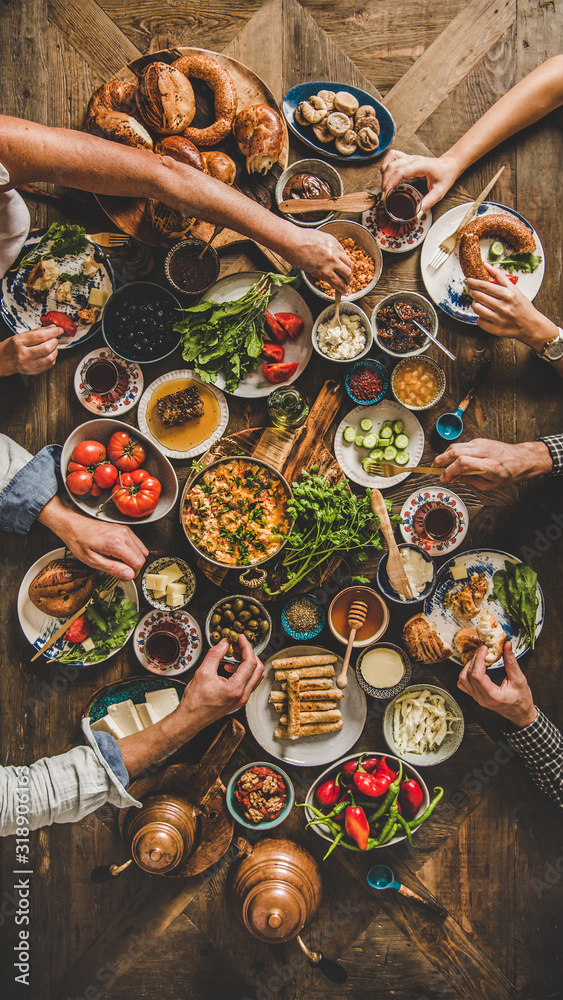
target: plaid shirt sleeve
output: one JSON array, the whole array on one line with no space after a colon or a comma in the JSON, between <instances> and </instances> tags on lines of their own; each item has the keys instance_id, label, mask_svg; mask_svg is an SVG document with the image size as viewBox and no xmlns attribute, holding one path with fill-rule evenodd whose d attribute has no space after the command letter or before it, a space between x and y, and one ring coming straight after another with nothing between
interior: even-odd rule
<instances>
[{"instance_id":1,"label":"plaid shirt sleeve","mask_svg":"<svg viewBox=\"0 0 563 1000\"><path fill-rule=\"evenodd\" d=\"M542 791L563 808L563 734L538 708L538 716L530 725L522 729L505 732L506 737L522 759L532 778Z\"/></svg>"},{"instance_id":2,"label":"plaid shirt sleeve","mask_svg":"<svg viewBox=\"0 0 563 1000\"><path fill-rule=\"evenodd\" d=\"M539 439L547 446L553 461L553 468L550 475L558 476L563 475L563 434L540 437Z\"/></svg>"}]
</instances>

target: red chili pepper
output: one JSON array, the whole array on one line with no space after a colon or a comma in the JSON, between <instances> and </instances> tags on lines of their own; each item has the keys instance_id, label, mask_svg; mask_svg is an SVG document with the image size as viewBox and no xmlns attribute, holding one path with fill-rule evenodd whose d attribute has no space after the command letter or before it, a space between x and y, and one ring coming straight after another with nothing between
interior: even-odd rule
<instances>
[{"instance_id":1,"label":"red chili pepper","mask_svg":"<svg viewBox=\"0 0 563 1000\"><path fill-rule=\"evenodd\" d=\"M47 327L51 325L57 326L63 330L66 336L74 336L77 331L77 326L68 314L57 311L51 311L40 317L41 325Z\"/></svg>"},{"instance_id":2,"label":"red chili pepper","mask_svg":"<svg viewBox=\"0 0 563 1000\"><path fill-rule=\"evenodd\" d=\"M285 350L281 344L265 342L262 347L261 356L266 359L273 362L283 362L285 354Z\"/></svg>"},{"instance_id":3,"label":"red chili pepper","mask_svg":"<svg viewBox=\"0 0 563 1000\"><path fill-rule=\"evenodd\" d=\"M373 798L378 798L386 793L391 783L390 777L384 776L380 776L367 773L358 770L353 777L354 784L363 794Z\"/></svg>"},{"instance_id":4,"label":"red chili pepper","mask_svg":"<svg viewBox=\"0 0 563 1000\"><path fill-rule=\"evenodd\" d=\"M345 763L342 768L342 772L348 779L357 771L359 764L359 760L350 760Z\"/></svg>"},{"instance_id":5,"label":"red chili pepper","mask_svg":"<svg viewBox=\"0 0 563 1000\"><path fill-rule=\"evenodd\" d=\"M297 339L303 328L303 320L297 315L290 313L276 313L275 318L279 323L291 339Z\"/></svg>"},{"instance_id":6,"label":"red chili pepper","mask_svg":"<svg viewBox=\"0 0 563 1000\"><path fill-rule=\"evenodd\" d=\"M423 802L423 792L419 785L413 778L402 783L399 794L399 801L409 821L415 817Z\"/></svg>"},{"instance_id":7,"label":"red chili pepper","mask_svg":"<svg viewBox=\"0 0 563 1000\"><path fill-rule=\"evenodd\" d=\"M287 333L272 313L266 310L265 319L265 324L275 342L279 344L283 344L287 338Z\"/></svg>"},{"instance_id":8,"label":"red chili pepper","mask_svg":"<svg viewBox=\"0 0 563 1000\"><path fill-rule=\"evenodd\" d=\"M316 789L316 797L320 805L324 807L331 807L336 804L343 790L338 786L334 780L330 779Z\"/></svg>"},{"instance_id":9,"label":"red chili pepper","mask_svg":"<svg viewBox=\"0 0 563 1000\"><path fill-rule=\"evenodd\" d=\"M367 757L361 760L361 767L366 771L371 773L375 772L379 764L379 759L376 757Z\"/></svg>"},{"instance_id":10,"label":"red chili pepper","mask_svg":"<svg viewBox=\"0 0 563 1000\"><path fill-rule=\"evenodd\" d=\"M349 807L345 810L345 829L347 834L355 840L360 850L365 851L367 847L370 829L364 810L360 807Z\"/></svg>"},{"instance_id":11,"label":"red chili pepper","mask_svg":"<svg viewBox=\"0 0 563 1000\"><path fill-rule=\"evenodd\" d=\"M289 363L264 363L262 367L264 376L270 383L280 383L286 381L294 375L298 367L298 362L293 362Z\"/></svg>"},{"instance_id":12,"label":"red chili pepper","mask_svg":"<svg viewBox=\"0 0 563 1000\"><path fill-rule=\"evenodd\" d=\"M394 782L397 776L397 772L392 770L387 763L387 759L384 755L380 760L377 771L377 777L384 775L390 777L390 783Z\"/></svg>"}]
</instances>

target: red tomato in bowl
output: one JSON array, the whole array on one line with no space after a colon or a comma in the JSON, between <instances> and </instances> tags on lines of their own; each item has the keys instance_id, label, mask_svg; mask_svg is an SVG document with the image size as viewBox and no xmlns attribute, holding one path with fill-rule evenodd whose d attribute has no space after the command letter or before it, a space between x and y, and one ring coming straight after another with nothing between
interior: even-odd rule
<instances>
[{"instance_id":1,"label":"red tomato in bowl","mask_svg":"<svg viewBox=\"0 0 563 1000\"><path fill-rule=\"evenodd\" d=\"M67 641L74 643L81 643L88 637L90 630L90 622L86 613L84 613L75 620L64 634L63 638Z\"/></svg>"},{"instance_id":2,"label":"red tomato in bowl","mask_svg":"<svg viewBox=\"0 0 563 1000\"><path fill-rule=\"evenodd\" d=\"M93 475L94 483L103 490L111 488L115 483L118 477L118 470L114 465L108 462L103 462L97 466Z\"/></svg>"},{"instance_id":3,"label":"red tomato in bowl","mask_svg":"<svg viewBox=\"0 0 563 1000\"><path fill-rule=\"evenodd\" d=\"M139 469L145 460L146 456L146 447L126 432L118 431L113 434L108 443L108 456L111 462L122 472L130 472Z\"/></svg>"},{"instance_id":4,"label":"red tomato in bowl","mask_svg":"<svg viewBox=\"0 0 563 1000\"><path fill-rule=\"evenodd\" d=\"M159 480L149 474L146 470L138 469L129 472L121 473L119 481L112 489L112 498L121 514L136 518L148 516L156 509L161 491L161 485Z\"/></svg>"},{"instance_id":5,"label":"red tomato in bowl","mask_svg":"<svg viewBox=\"0 0 563 1000\"><path fill-rule=\"evenodd\" d=\"M87 440L81 442L74 447L71 457L71 461L87 467L98 464L106 458L106 448L98 441Z\"/></svg>"},{"instance_id":6,"label":"red tomato in bowl","mask_svg":"<svg viewBox=\"0 0 563 1000\"><path fill-rule=\"evenodd\" d=\"M93 483L93 477L90 471L83 466L70 462L68 467L69 471L66 480L66 485L69 491L75 495L86 495L90 493Z\"/></svg>"}]
</instances>

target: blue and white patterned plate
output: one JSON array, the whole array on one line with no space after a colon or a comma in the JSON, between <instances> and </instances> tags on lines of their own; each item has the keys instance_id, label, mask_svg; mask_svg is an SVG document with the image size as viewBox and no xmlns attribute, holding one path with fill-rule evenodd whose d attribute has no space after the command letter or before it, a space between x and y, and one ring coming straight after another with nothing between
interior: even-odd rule
<instances>
[{"instance_id":1,"label":"blue and white patterned plate","mask_svg":"<svg viewBox=\"0 0 563 1000\"><path fill-rule=\"evenodd\" d=\"M394 120L388 109L370 94L356 87L335 82L317 81L311 81L294 86L288 91L283 99L282 108L285 119L289 128L294 134L323 158L346 163L367 162L382 155L391 144L395 135L396 127ZM374 107L380 127L379 144L377 149L369 153L357 152L349 156L343 156L335 151L334 143L324 144L316 142L312 126L302 126L295 121L295 111L300 102L305 101L322 90L329 90L334 92L345 91L357 98L360 106L367 105Z\"/></svg>"},{"instance_id":2,"label":"blue and white patterned plate","mask_svg":"<svg viewBox=\"0 0 563 1000\"><path fill-rule=\"evenodd\" d=\"M399 514L403 520L399 527L405 541L417 545L432 557L442 556L458 548L466 536L469 528L469 515L466 507L462 500L454 493L444 488L428 488L422 491L417 491L410 495L404 503ZM456 526L454 536L450 539L439 541L424 540L414 531L412 523L414 516L420 507L430 501L437 501L450 507L456 515Z\"/></svg>"},{"instance_id":3,"label":"blue and white patterned plate","mask_svg":"<svg viewBox=\"0 0 563 1000\"><path fill-rule=\"evenodd\" d=\"M62 559L68 556L75 558L62 546L42 556L30 567L23 579L18 592L17 609L21 627L28 641L38 650L43 646L62 624L64 620L47 615L33 604L28 597L29 586L38 573L53 560ZM67 642L62 635L57 641L44 655L45 659L54 660L63 652L75 645ZM123 589L125 601L133 602L138 611L139 605L138 595L135 585L132 581L123 581L118 585ZM120 650L115 649L106 658L86 664L82 661L73 661L73 666L96 665L104 662ZM133 632L132 628L127 636L126 643ZM103 573L100 577L100 583L103 578Z\"/></svg>"},{"instance_id":4,"label":"blue and white patterned plate","mask_svg":"<svg viewBox=\"0 0 563 1000\"><path fill-rule=\"evenodd\" d=\"M99 328L99 315L94 324L80 324L77 317L79 309L87 306L91 289L100 289L111 295L114 284L113 270L107 258L103 256L96 274L84 277L83 283L73 286L72 303L56 302L56 283L39 303L28 295L26 286L32 267L27 267L8 270L2 279L1 289L0 316L14 334L41 327L40 317L51 310L67 313L75 322L78 328L75 336L59 338L59 349L70 348L94 335ZM78 274L81 270L84 260L101 249L91 242L89 251L54 258L59 266L61 273ZM42 228L29 235L18 257L19 261L30 252L47 230ZM49 249L50 242L44 244L45 252Z\"/></svg>"},{"instance_id":5,"label":"blue and white patterned plate","mask_svg":"<svg viewBox=\"0 0 563 1000\"><path fill-rule=\"evenodd\" d=\"M458 247L453 251L445 262L438 268L429 268L429 263L438 249L440 242L456 230L469 206L465 203L453 208L440 217L432 226L423 244L420 261L422 277L427 291L434 303L455 319L467 324L477 325L478 318L472 307L472 299L465 293L466 281L459 263ZM501 204L486 200L479 208L477 215L504 213L524 223L532 232L536 241L536 251L542 258L542 262L534 272L527 274L516 272L518 276L517 288L532 301L541 287L545 268L545 253L537 233L529 222L516 211ZM495 238L481 239L482 259L487 260L489 249Z\"/></svg>"},{"instance_id":6,"label":"blue and white patterned plate","mask_svg":"<svg viewBox=\"0 0 563 1000\"><path fill-rule=\"evenodd\" d=\"M451 609L443 607L444 598L447 592L460 590L466 581L454 581L449 568L454 564L465 566L469 577L473 573L485 573L489 583L489 593L491 593L493 574L498 570L504 570L506 561L517 564L523 561L503 550L487 549L472 549L453 557L441 566L438 572L435 590L427 599L424 605L424 612L434 624L443 642L454 649L453 638L457 631L471 623L456 616ZM512 641L514 654L519 659L529 650L529 645L515 623L511 621L501 604L495 598L490 602L485 599L482 605L483 610L492 614L507 634L508 639ZM544 595L538 582L537 588L538 606L536 617L536 642L543 626L545 611ZM501 668L504 664L502 658L488 669ZM461 659L455 651L450 659L461 665Z\"/></svg>"},{"instance_id":7,"label":"blue and white patterned plate","mask_svg":"<svg viewBox=\"0 0 563 1000\"><path fill-rule=\"evenodd\" d=\"M151 666L145 654L145 646L146 640L152 628L157 624L172 623L181 627L187 638L187 647L185 652L178 661L170 666L157 671L159 676L174 677L193 668L201 655L202 645L202 634L198 623L191 615L184 611L167 611L153 610L145 615L139 622L134 632L134 647L137 658L144 668L155 673L155 668Z\"/></svg>"}]
</instances>

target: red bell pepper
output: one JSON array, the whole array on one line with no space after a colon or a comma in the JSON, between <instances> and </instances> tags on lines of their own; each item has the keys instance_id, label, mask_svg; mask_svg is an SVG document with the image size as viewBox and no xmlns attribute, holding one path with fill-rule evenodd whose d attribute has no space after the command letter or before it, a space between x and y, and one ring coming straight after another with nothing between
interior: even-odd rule
<instances>
[{"instance_id":1,"label":"red bell pepper","mask_svg":"<svg viewBox=\"0 0 563 1000\"><path fill-rule=\"evenodd\" d=\"M413 778L402 783L399 794L399 801L406 816L410 820L415 817L423 802L423 792L419 785Z\"/></svg>"},{"instance_id":2,"label":"red bell pepper","mask_svg":"<svg viewBox=\"0 0 563 1000\"><path fill-rule=\"evenodd\" d=\"M74 336L77 331L77 326L68 314L53 310L40 317L41 325L46 327L54 325L62 329L66 336Z\"/></svg>"},{"instance_id":3,"label":"red bell pepper","mask_svg":"<svg viewBox=\"0 0 563 1000\"><path fill-rule=\"evenodd\" d=\"M343 790L338 786L334 780L330 779L319 786L316 790L316 797L321 806L326 807L331 807L336 804Z\"/></svg>"},{"instance_id":4,"label":"red bell pepper","mask_svg":"<svg viewBox=\"0 0 563 1000\"><path fill-rule=\"evenodd\" d=\"M303 328L303 320L297 315L290 313L276 313L275 318L292 340L297 338L300 334Z\"/></svg>"},{"instance_id":5,"label":"red bell pepper","mask_svg":"<svg viewBox=\"0 0 563 1000\"><path fill-rule=\"evenodd\" d=\"M287 333L272 313L266 310L265 317L265 324L274 341L279 344L283 344L287 338Z\"/></svg>"},{"instance_id":6,"label":"red bell pepper","mask_svg":"<svg viewBox=\"0 0 563 1000\"><path fill-rule=\"evenodd\" d=\"M281 344L266 342L263 345L261 352L261 356L267 360L272 362L276 362L280 363L284 361L285 351Z\"/></svg>"},{"instance_id":7,"label":"red bell pepper","mask_svg":"<svg viewBox=\"0 0 563 1000\"><path fill-rule=\"evenodd\" d=\"M365 851L367 847L370 829L364 810L360 807L354 806L349 806L345 812L345 829L347 834L354 839L360 850Z\"/></svg>"},{"instance_id":8,"label":"red bell pepper","mask_svg":"<svg viewBox=\"0 0 563 1000\"><path fill-rule=\"evenodd\" d=\"M293 362L289 363L264 363L262 367L264 376L270 383L280 383L286 381L294 375L298 367L298 362Z\"/></svg>"},{"instance_id":9,"label":"red bell pepper","mask_svg":"<svg viewBox=\"0 0 563 1000\"><path fill-rule=\"evenodd\" d=\"M386 793L391 783L390 777L383 775L375 775L359 770L353 776L354 783L359 790L363 794L373 798L378 798Z\"/></svg>"},{"instance_id":10,"label":"red bell pepper","mask_svg":"<svg viewBox=\"0 0 563 1000\"><path fill-rule=\"evenodd\" d=\"M365 759L361 759L361 767L366 771L370 773L374 773L376 771L379 764L379 758L375 757L366 757Z\"/></svg>"}]
</instances>

